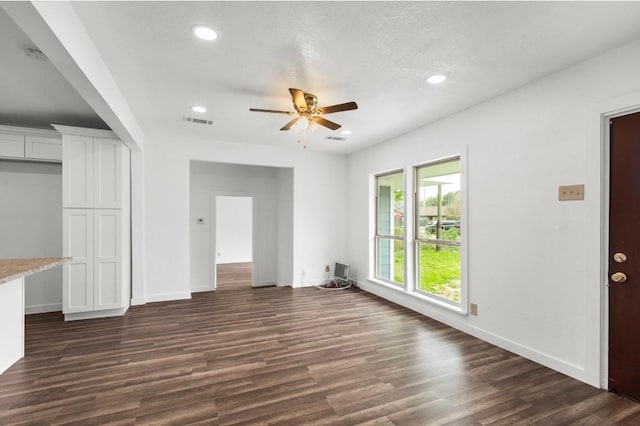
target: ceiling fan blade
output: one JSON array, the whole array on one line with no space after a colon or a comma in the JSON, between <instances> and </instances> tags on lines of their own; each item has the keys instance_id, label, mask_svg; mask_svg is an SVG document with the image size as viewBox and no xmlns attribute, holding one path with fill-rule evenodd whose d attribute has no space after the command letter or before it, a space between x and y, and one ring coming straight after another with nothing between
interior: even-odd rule
<instances>
[{"instance_id":1,"label":"ceiling fan blade","mask_svg":"<svg viewBox=\"0 0 640 426\"><path fill-rule=\"evenodd\" d=\"M319 108L316 113L322 114L326 114L350 110L354 110L358 108L356 102L349 102L340 104Z\"/></svg>"},{"instance_id":2,"label":"ceiling fan blade","mask_svg":"<svg viewBox=\"0 0 640 426\"><path fill-rule=\"evenodd\" d=\"M301 113L303 112L307 112L307 105L304 94L303 90L293 88L289 88L292 98L295 107L297 111Z\"/></svg>"},{"instance_id":3,"label":"ceiling fan blade","mask_svg":"<svg viewBox=\"0 0 640 426\"><path fill-rule=\"evenodd\" d=\"M296 113L289 111L283 111L277 110L263 109L251 108L248 110L255 112L259 112L278 113L290 115L294 115Z\"/></svg>"},{"instance_id":4,"label":"ceiling fan blade","mask_svg":"<svg viewBox=\"0 0 640 426\"><path fill-rule=\"evenodd\" d=\"M336 130L341 127L341 125L325 119L319 116L315 116L311 118L311 121L328 128L332 130Z\"/></svg>"},{"instance_id":5,"label":"ceiling fan blade","mask_svg":"<svg viewBox=\"0 0 640 426\"><path fill-rule=\"evenodd\" d=\"M294 126L300 117L296 117L280 129L281 131L285 131L290 129L290 128Z\"/></svg>"}]
</instances>

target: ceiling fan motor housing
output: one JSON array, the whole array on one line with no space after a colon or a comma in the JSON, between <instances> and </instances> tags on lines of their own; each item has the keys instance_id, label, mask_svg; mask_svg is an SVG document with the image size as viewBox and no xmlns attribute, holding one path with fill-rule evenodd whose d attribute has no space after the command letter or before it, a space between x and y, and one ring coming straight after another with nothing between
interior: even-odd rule
<instances>
[{"instance_id":1,"label":"ceiling fan motor housing","mask_svg":"<svg viewBox=\"0 0 640 426\"><path fill-rule=\"evenodd\" d=\"M307 107L307 111L312 114L315 113L317 106L317 96L309 93L304 93L304 97Z\"/></svg>"}]
</instances>

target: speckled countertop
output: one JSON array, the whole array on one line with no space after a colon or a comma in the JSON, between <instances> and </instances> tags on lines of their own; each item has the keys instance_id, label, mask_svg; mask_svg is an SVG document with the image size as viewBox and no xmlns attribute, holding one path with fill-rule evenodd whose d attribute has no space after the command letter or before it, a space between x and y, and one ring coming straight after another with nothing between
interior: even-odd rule
<instances>
[{"instance_id":1,"label":"speckled countertop","mask_svg":"<svg viewBox=\"0 0 640 426\"><path fill-rule=\"evenodd\" d=\"M49 258L34 258L12 259L0 259L0 284L40 271L51 268L71 260L71 257L51 257Z\"/></svg>"}]
</instances>

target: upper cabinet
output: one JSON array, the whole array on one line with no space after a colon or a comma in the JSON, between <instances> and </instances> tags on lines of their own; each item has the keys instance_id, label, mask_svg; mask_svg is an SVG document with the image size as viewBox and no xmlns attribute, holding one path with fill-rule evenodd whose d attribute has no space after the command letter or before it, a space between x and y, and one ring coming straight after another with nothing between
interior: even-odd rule
<instances>
[{"instance_id":1,"label":"upper cabinet","mask_svg":"<svg viewBox=\"0 0 640 426\"><path fill-rule=\"evenodd\" d=\"M0 126L0 158L5 158L15 160L58 162L62 161L62 141L59 133L52 130L35 129L7 126Z\"/></svg>"},{"instance_id":2,"label":"upper cabinet","mask_svg":"<svg viewBox=\"0 0 640 426\"><path fill-rule=\"evenodd\" d=\"M108 131L82 129L55 125L56 129L62 133L63 153L63 208L91 208L114 209L123 207L123 194L127 194L126 188L128 184L128 155L129 151L119 139L114 139Z\"/></svg>"}]
</instances>

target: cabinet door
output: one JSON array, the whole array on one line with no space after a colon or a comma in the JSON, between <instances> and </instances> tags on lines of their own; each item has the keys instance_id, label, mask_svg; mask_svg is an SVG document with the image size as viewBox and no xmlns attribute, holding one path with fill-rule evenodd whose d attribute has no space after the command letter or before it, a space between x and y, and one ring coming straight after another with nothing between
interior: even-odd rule
<instances>
[{"instance_id":1,"label":"cabinet door","mask_svg":"<svg viewBox=\"0 0 640 426\"><path fill-rule=\"evenodd\" d=\"M101 209L94 211L94 310L114 309L122 307L122 216L120 210Z\"/></svg>"},{"instance_id":2,"label":"cabinet door","mask_svg":"<svg viewBox=\"0 0 640 426\"><path fill-rule=\"evenodd\" d=\"M121 147L122 143L118 140L95 138L93 147L94 151L94 208L119 208L122 206L121 199Z\"/></svg>"},{"instance_id":3,"label":"cabinet door","mask_svg":"<svg viewBox=\"0 0 640 426\"><path fill-rule=\"evenodd\" d=\"M93 311L94 297L93 270L94 266L94 245L93 241L94 213L92 209L63 209L63 255L74 257L70 262L63 264L63 313L70 313Z\"/></svg>"},{"instance_id":4,"label":"cabinet door","mask_svg":"<svg viewBox=\"0 0 640 426\"><path fill-rule=\"evenodd\" d=\"M25 151L24 150L24 136L8 134L0 134L0 156L5 157L11 157L24 158Z\"/></svg>"},{"instance_id":5,"label":"cabinet door","mask_svg":"<svg viewBox=\"0 0 640 426\"><path fill-rule=\"evenodd\" d=\"M93 170L94 166L93 155L93 142L91 137L71 135L63 135L63 157L62 161L63 175L63 207L84 208L89 208L93 207Z\"/></svg>"},{"instance_id":6,"label":"cabinet door","mask_svg":"<svg viewBox=\"0 0 640 426\"><path fill-rule=\"evenodd\" d=\"M62 160L62 143L61 139L47 137L33 136L25 136L25 157L28 158L48 160Z\"/></svg>"}]
</instances>

